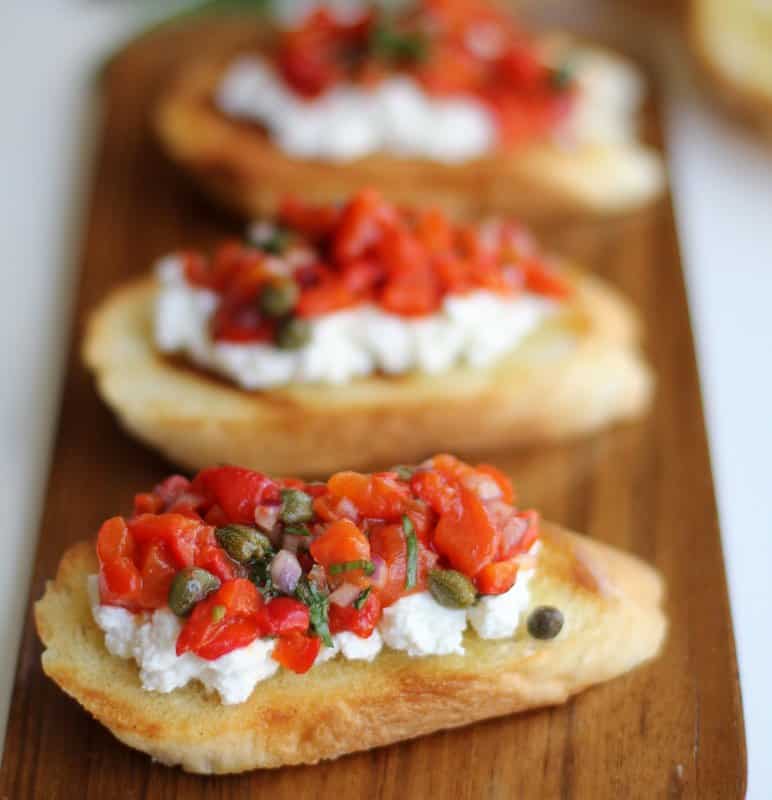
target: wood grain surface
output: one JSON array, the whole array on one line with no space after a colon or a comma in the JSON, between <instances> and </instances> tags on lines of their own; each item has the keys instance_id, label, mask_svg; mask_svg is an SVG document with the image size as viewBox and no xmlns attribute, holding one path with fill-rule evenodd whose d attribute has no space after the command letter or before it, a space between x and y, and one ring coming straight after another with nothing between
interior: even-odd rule
<instances>
[{"instance_id":1,"label":"wood grain surface","mask_svg":"<svg viewBox=\"0 0 772 800\"><path fill-rule=\"evenodd\" d=\"M624 289L641 306L648 328L647 349L659 376L654 411L644 423L570 445L501 456L497 461L513 475L523 504L541 508L546 517L639 554L663 570L669 585L670 637L661 659L629 676L591 690L562 707L483 723L319 765L221 778L202 778L160 766L123 746L41 674L39 645L29 616L21 648L0 778L0 798L103 799L268 797L274 800L307 798L471 798L740 798L745 787L745 748L735 652L694 353L670 205L666 201L648 213L609 225L585 225L547 232L550 244L586 262ZM128 47L104 75L104 126L92 193L74 332L31 594L37 600L66 546L94 534L103 518L129 509L133 492L150 486L173 468L123 433L98 399L77 355L85 314L115 284L146 270L154 258L179 245L202 245L241 226L208 206L163 159L148 132L148 113L160 85L174 64L204 46L219 30L210 23L157 33Z\"/></svg>"}]
</instances>

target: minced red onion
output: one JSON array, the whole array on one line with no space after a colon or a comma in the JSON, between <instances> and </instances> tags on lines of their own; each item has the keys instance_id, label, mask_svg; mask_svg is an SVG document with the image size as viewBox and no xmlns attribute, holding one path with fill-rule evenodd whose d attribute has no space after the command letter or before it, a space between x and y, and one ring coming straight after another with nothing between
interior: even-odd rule
<instances>
[{"instance_id":1,"label":"minced red onion","mask_svg":"<svg viewBox=\"0 0 772 800\"><path fill-rule=\"evenodd\" d=\"M354 522L358 520L359 516L359 512L355 504L350 499L343 497L337 502L337 511L344 517Z\"/></svg>"},{"instance_id":2,"label":"minced red onion","mask_svg":"<svg viewBox=\"0 0 772 800\"><path fill-rule=\"evenodd\" d=\"M499 528L501 545L504 550L509 550L517 547L525 535L528 529L528 521L522 518L517 516L513 509L510 508L510 513L508 518L500 518L497 520L493 516L494 522Z\"/></svg>"},{"instance_id":3,"label":"minced red onion","mask_svg":"<svg viewBox=\"0 0 772 800\"><path fill-rule=\"evenodd\" d=\"M294 592L302 573L302 568L296 556L291 552L285 549L281 549L276 555L271 562L270 573L273 584L282 593L290 594Z\"/></svg>"},{"instance_id":4,"label":"minced red onion","mask_svg":"<svg viewBox=\"0 0 772 800\"><path fill-rule=\"evenodd\" d=\"M276 526L281 508L280 504L275 504L271 505L260 505L256 507L254 514L255 524L264 531L270 533Z\"/></svg>"},{"instance_id":5,"label":"minced red onion","mask_svg":"<svg viewBox=\"0 0 772 800\"><path fill-rule=\"evenodd\" d=\"M384 586L388 576L388 571L386 563L383 558L377 555L374 555L370 558L373 565L373 572L370 578L371 584L381 589Z\"/></svg>"},{"instance_id":6,"label":"minced red onion","mask_svg":"<svg viewBox=\"0 0 772 800\"><path fill-rule=\"evenodd\" d=\"M333 591L328 598L330 602L342 607L350 606L362 591L360 587L346 582Z\"/></svg>"},{"instance_id":7,"label":"minced red onion","mask_svg":"<svg viewBox=\"0 0 772 800\"><path fill-rule=\"evenodd\" d=\"M471 474L464 477L462 482L465 487L475 492L481 500L486 501L498 499L502 496L502 491L496 481L489 477L476 474Z\"/></svg>"}]
</instances>

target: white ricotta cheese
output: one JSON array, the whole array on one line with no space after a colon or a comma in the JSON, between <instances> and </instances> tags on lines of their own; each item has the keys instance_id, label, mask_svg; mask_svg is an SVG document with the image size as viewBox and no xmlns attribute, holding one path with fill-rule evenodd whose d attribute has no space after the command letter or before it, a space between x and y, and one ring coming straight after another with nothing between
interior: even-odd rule
<instances>
[{"instance_id":1,"label":"white ricotta cheese","mask_svg":"<svg viewBox=\"0 0 772 800\"><path fill-rule=\"evenodd\" d=\"M365 638L360 637L353 633L349 632L341 632L335 635L334 639L343 657L350 660L364 660L370 662L379 654L383 646L383 640L378 630L376 628L369 637Z\"/></svg>"},{"instance_id":2,"label":"white ricotta cheese","mask_svg":"<svg viewBox=\"0 0 772 800\"><path fill-rule=\"evenodd\" d=\"M232 116L257 121L268 129L277 146L291 156L342 162L354 160L381 151L450 163L465 162L490 150L496 139L496 126L493 117L481 103L469 98L436 99L426 94L416 82L406 77L397 77L386 80L369 90L346 84L335 87L314 100L305 100L282 81L270 65L257 57L241 57L229 67L217 91L216 103L223 112Z\"/></svg>"},{"instance_id":3,"label":"white ricotta cheese","mask_svg":"<svg viewBox=\"0 0 772 800\"><path fill-rule=\"evenodd\" d=\"M122 608L100 605L98 576L92 574L87 581L93 617L105 636L105 646L110 653L122 658L133 658L138 665L141 684L145 690L168 693L196 679L210 691L217 691L223 704L237 704L247 700L257 683L270 677L280 668L271 656L275 643L275 639L263 638L209 662L189 652L177 657L175 648L182 622L166 608L150 613L134 614ZM350 632L340 632L333 637L333 647L322 647L315 661L316 666L341 655L344 659L372 661L385 645L414 657L464 653L463 638L468 620L481 638L492 639L511 637L518 627L521 615L529 605L529 583L533 573L531 569L521 571L512 589L502 595L481 598L476 605L468 609L449 609L437 603L428 591L402 598L384 610L379 626L368 638L361 638Z\"/></svg>"},{"instance_id":4,"label":"white ricotta cheese","mask_svg":"<svg viewBox=\"0 0 772 800\"><path fill-rule=\"evenodd\" d=\"M645 86L639 71L630 63L623 59L596 50L578 49L570 52L569 63L576 77L579 93L578 101L558 133L558 138L566 143L587 144L623 144L637 139L637 113L645 96Z\"/></svg>"},{"instance_id":5,"label":"white ricotta cheese","mask_svg":"<svg viewBox=\"0 0 772 800\"><path fill-rule=\"evenodd\" d=\"M481 597L476 604L468 609L466 613L469 621L479 636L484 639L491 639L508 638L513 636L519 624L522 613L527 609L530 600L529 585L534 569L519 571L515 584L504 594Z\"/></svg>"},{"instance_id":6,"label":"white ricotta cheese","mask_svg":"<svg viewBox=\"0 0 772 800\"><path fill-rule=\"evenodd\" d=\"M332 637L333 647L322 646L314 662L314 666L325 663L340 654L346 659L372 661L379 653L383 646L383 639L376 628L369 637L365 638L360 637L350 632L339 632Z\"/></svg>"},{"instance_id":7,"label":"white ricotta cheese","mask_svg":"<svg viewBox=\"0 0 772 800\"><path fill-rule=\"evenodd\" d=\"M209 690L217 691L223 704L236 704L246 701L256 684L274 674L280 666L270 657L276 641L270 639L259 639L247 646L233 651L217 659L209 661L189 653L177 657L175 650L176 641L181 627L179 619L168 609L160 609L150 614L133 614L121 608L99 605L98 576L93 575L87 580L93 615L97 624L105 633L105 644L109 652L122 658L133 658L139 667L140 682L145 690L168 693L196 679Z\"/></svg>"},{"instance_id":8,"label":"white ricotta cheese","mask_svg":"<svg viewBox=\"0 0 772 800\"><path fill-rule=\"evenodd\" d=\"M215 99L221 111L232 116L255 121L266 127L277 146L289 155L299 158L346 162L381 151L408 157L419 157L443 163L462 163L483 155L495 147L498 133L494 116L484 104L469 96L435 99L411 78L402 76L385 80L372 90L342 83L312 101L302 98L286 85L269 64L257 57L244 57L235 60L224 75ZM570 51L571 66L577 78L580 93L572 111L554 136L563 145L628 143L636 140L637 113L644 95L644 82L635 67L622 59L593 50L577 48ZM566 54L560 50L554 59L562 59Z\"/></svg>"},{"instance_id":9,"label":"white ricotta cheese","mask_svg":"<svg viewBox=\"0 0 772 800\"><path fill-rule=\"evenodd\" d=\"M384 643L393 649L405 651L411 656L443 655L452 653L463 654L464 650L462 642L467 620L465 610L447 608L437 603L429 592L421 592L402 598L384 610L379 628Z\"/></svg>"},{"instance_id":10,"label":"white ricotta cheese","mask_svg":"<svg viewBox=\"0 0 772 800\"><path fill-rule=\"evenodd\" d=\"M447 297L438 313L417 319L409 319L385 312L372 305L359 306L312 319L309 345L297 350L282 350L272 345L215 342L210 335L210 320L217 307L218 297L210 291L192 286L186 281L179 260L171 256L158 263L157 274L161 284L155 311L155 342L161 352L183 354L200 367L219 373L247 390L267 389L292 383L341 383L379 371L395 374L416 370L433 374L462 363L480 367L493 363L513 349L559 307L556 302L535 294L523 293L511 298L485 291Z\"/></svg>"}]
</instances>

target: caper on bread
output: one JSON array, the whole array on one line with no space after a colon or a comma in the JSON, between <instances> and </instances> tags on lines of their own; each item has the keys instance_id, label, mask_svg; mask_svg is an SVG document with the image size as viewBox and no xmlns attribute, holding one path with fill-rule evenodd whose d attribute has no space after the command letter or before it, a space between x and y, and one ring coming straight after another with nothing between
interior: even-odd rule
<instances>
[{"instance_id":1,"label":"caper on bread","mask_svg":"<svg viewBox=\"0 0 772 800\"><path fill-rule=\"evenodd\" d=\"M210 257L184 250L160 262L157 275L116 289L92 312L82 350L100 393L129 431L183 466L194 468L217 462L238 463L275 473L327 474L342 467L368 468L386 465L404 457L415 461L444 446L468 454L585 434L641 415L649 405L653 380L639 349L639 325L629 305L607 284L543 253L519 224L498 221L471 225L451 223L440 212L399 210L372 191L363 191L340 208L289 203L275 222L255 225L252 243L225 242Z\"/></svg>"},{"instance_id":2,"label":"caper on bread","mask_svg":"<svg viewBox=\"0 0 772 800\"><path fill-rule=\"evenodd\" d=\"M473 468L449 456L437 456L424 463L372 475L341 472L322 485L287 479L279 481L236 467L210 468L189 481L177 475L136 498L133 516L105 521L95 542L82 542L69 549L35 609L44 672L123 742L166 764L208 774L315 762L492 717L559 703L589 686L619 676L657 655L666 636L662 580L657 571L631 556L539 520L537 513L514 507L511 484L498 470L485 464ZM306 508L300 524L290 514L292 506Z\"/></svg>"},{"instance_id":3,"label":"caper on bread","mask_svg":"<svg viewBox=\"0 0 772 800\"><path fill-rule=\"evenodd\" d=\"M646 204L664 189L664 171L659 154L639 141L636 129L644 84L636 69L619 56L560 35L530 38L508 13L488 3L443 3L421 0L403 18L375 10L361 20L336 20L323 10L288 31L258 29L251 43L240 29L236 51L230 43L182 67L160 99L155 114L155 128L166 153L218 201L248 217L275 213L282 195L291 191L319 203L338 202L363 186L375 185L393 202L439 206L449 213L468 215L503 213L532 218L622 213Z\"/></svg>"},{"instance_id":4,"label":"caper on bread","mask_svg":"<svg viewBox=\"0 0 772 800\"><path fill-rule=\"evenodd\" d=\"M710 91L718 91L724 103L764 131L768 136L772 136L772 8L754 0L735 0L729 3L721 0L692 0L690 24L692 44L696 55L710 80Z\"/></svg>"}]
</instances>

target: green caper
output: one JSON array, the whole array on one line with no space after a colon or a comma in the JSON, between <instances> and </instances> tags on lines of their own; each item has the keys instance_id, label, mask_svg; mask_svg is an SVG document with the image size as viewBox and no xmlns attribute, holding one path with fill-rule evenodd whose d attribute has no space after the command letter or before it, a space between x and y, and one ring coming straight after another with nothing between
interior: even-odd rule
<instances>
[{"instance_id":1,"label":"green caper","mask_svg":"<svg viewBox=\"0 0 772 800\"><path fill-rule=\"evenodd\" d=\"M261 311L265 314L272 317L280 317L289 313L296 305L299 295L299 290L296 282L290 279L280 279L266 284L261 290L258 303Z\"/></svg>"},{"instance_id":2,"label":"green caper","mask_svg":"<svg viewBox=\"0 0 772 800\"><path fill-rule=\"evenodd\" d=\"M475 603L477 595L473 583L463 574L455 570L434 569L429 572L429 589L433 597L440 605L450 608L465 608Z\"/></svg>"},{"instance_id":3,"label":"green caper","mask_svg":"<svg viewBox=\"0 0 772 800\"><path fill-rule=\"evenodd\" d=\"M266 253L274 255L281 255L286 249L290 242L291 238L290 232L281 228L276 228L270 236L259 243L260 248Z\"/></svg>"},{"instance_id":4,"label":"green caper","mask_svg":"<svg viewBox=\"0 0 772 800\"><path fill-rule=\"evenodd\" d=\"M168 598L168 604L173 613L179 616L186 616L198 602L202 600L209 594L220 587L220 581L216 576L205 570L195 567L180 570L175 576L170 587Z\"/></svg>"},{"instance_id":5,"label":"green caper","mask_svg":"<svg viewBox=\"0 0 772 800\"><path fill-rule=\"evenodd\" d=\"M554 68L550 71L550 81L552 85L556 90L561 91L569 87L572 82L574 77L573 70L570 64L564 63Z\"/></svg>"},{"instance_id":6,"label":"green caper","mask_svg":"<svg viewBox=\"0 0 772 800\"><path fill-rule=\"evenodd\" d=\"M279 348L284 349L298 349L303 347L310 341L311 335L311 327L307 320L296 317L288 317L279 324L276 334L276 343Z\"/></svg>"},{"instance_id":7,"label":"green caper","mask_svg":"<svg viewBox=\"0 0 772 800\"><path fill-rule=\"evenodd\" d=\"M311 520L313 516L312 501L312 497L301 490L293 489L283 489L281 492L281 508L279 516L280 520L286 525L297 525Z\"/></svg>"},{"instance_id":8,"label":"green caper","mask_svg":"<svg viewBox=\"0 0 772 800\"><path fill-rule=\"evenodd\" d=\"M249 526L237 524L230 524L216 529L215 534L219 543L226 551L231 558L240 563L246 563L250 561L262 559L272 550L270 540L264 534Z\"/></svg>"},{"instance_id":9,"label":"green caper","mask_svg":"<svg viewBox=\"0 0 772 800\"><path fill-rule=\"evenodd\" d=\"M554 639L559 634L563 627L564 619L562 612L557 608L550 606L541 606L534 609L529 615L527 621L527 628L530 635L534 638L542 640Z\"/></svg>"}]
</instances>

